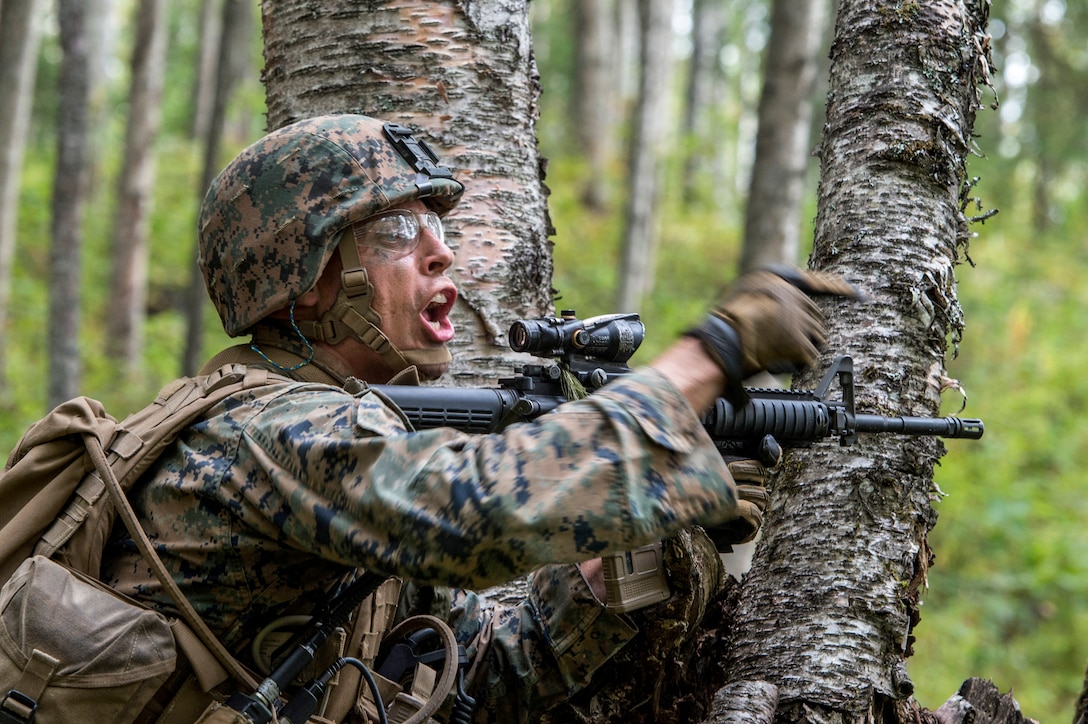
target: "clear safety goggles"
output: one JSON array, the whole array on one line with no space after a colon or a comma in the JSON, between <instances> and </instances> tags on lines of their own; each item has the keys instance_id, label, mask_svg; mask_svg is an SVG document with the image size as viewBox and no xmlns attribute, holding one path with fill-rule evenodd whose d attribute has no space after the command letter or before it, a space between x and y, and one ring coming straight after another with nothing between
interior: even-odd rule
<instances>
[{"instance_id":1,"label":"clear safety goggles","mask_svg":"<svg viewBox=\"0 0 1088 724\"><path fill-rule=\"evenodd\" d=\"M398 253L410 253L416 249L424 230L428 231L441 243L445 244L445 236L441 220L437 214L429 211L424 213L415 212L407 209L394 209L379 213L353 225L353 234L357 244Z\"/></svg>"}]
</instances>

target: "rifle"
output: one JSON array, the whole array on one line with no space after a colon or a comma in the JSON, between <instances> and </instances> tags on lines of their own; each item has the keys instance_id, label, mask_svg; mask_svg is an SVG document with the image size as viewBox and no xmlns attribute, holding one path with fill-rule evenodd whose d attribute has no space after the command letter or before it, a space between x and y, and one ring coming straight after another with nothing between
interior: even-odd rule
<instances>
[{"instance_id":1,"label":"rifle","mask_svg":"<svg viewBox=\"0 0 1088 724\"><path fill-rule=\"evenodd\" d=\"M563 317L516 321L508 334L513 350L558 360L548 364L526 364L515 369L519 376L500 380L497 388L456 388L377 385L372 386L395 402L417 430L450 427L469 433L499 432L512 424L534 420L572 398L564 380L572 377L589 392L599 389L617 376L632 371L625 364L640 344L646 331L637 314L612 314L580 320L567 311ZM853 445L859 433L889 433L971 439L981 439L984 429L982 420L953 417L937 418L860 414L855 411L852 358L838 356L814 390L799 391L763 388L746 388L748 403L739 407L720 397L702 419L704 427L723 452L741 455L754 449L751 443L771 434L783 447L804 447L822 439L837 436L843 446ZM827 400L828 391L836 378L842 391L842 400Z\"/></svg>"},{"instance_id":2,"label":"rifle","mask_svg":"<svg viewBox=\"0 0 1088 724\"><path fill-rule=\"evenodd\" d=\"M519 321L512 324L508 336L512 350L555 360L544 364L528 363L514 369L518 376L501 379L497 388L453 388L376 385L372 387L396 403L416 430L450 427L469 433L497 433L513 424L531 421L572 399L594 391L631 370L626 364L645 337L645 328L638 314L608 314L581 320L571 311L562 311L561 316ZM701 421L723 456L761 458L769 436L782 447L807 447L825 438L838 437L841 446L853 445L860 434L894 434L979 440L985 431L982 420L951 417L882 416L855 412L853 362L849 355L836 358L815 389L800 391L746 387L748 402L739 406L719 397ZM647 579L665 581L660 562L660 544L604 558L610 610L629 611L668 597L668 588L648 586ZM827 399L835 380L842 392L839 400Z\"/></svg>"}]
</instances>

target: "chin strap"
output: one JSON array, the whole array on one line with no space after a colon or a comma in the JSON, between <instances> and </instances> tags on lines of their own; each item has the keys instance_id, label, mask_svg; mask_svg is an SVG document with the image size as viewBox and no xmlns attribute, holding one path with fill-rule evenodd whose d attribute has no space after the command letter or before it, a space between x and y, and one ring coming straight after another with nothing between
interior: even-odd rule
<instances>
[{"instance_id":1,"label":"chin strap","mask_svg":"<svg viewBox=\"0 0 1088 724\"><path fill-rule=\"evenodd\" d=\"M302 334L307 337L334 345L350 336L357 338L377 353L394 370L399 373L415 365L445 364L451 361L452 356L447 348L401 351L380 331L381 316L370 307L374 289L360 260L357 247L350 229L341 235L338 250L342 262L341 289L334 304L316 321L298 321L297 325Z\"/></svg>"}]
</instances>

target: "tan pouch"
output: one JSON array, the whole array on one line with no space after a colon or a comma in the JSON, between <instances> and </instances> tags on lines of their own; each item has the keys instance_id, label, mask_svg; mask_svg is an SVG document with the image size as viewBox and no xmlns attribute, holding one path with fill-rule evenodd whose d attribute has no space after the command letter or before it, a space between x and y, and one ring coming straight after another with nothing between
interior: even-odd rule
<instances>
[{"instance_id":1,"label":"tan pouch","mask_svg":"<svg viewBox=\"0 0 1088 724\"><path fill-rule=\"evenodd\" d=\"M175 668L177 658L174 639L167 619L93 580L39 555L25 560L0 590L0 722L32 721L36 724L62 724L66 722L124 723L132 721Z\"/></svg>"}]
</instances>

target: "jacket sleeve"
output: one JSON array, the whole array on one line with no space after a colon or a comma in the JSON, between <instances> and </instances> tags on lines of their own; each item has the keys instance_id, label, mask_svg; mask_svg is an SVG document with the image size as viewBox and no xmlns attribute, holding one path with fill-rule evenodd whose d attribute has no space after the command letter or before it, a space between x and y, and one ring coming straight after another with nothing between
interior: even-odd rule
<instances>
[{"instance_id":1,"label":"jacket sleeve","mask_svg":"<svg viewBox=\"0 0 1088 724\"><path fill-rule=\"evenodd\" d=\"M321 424L328 400L296 393L271 402L248 422L242 443L252 448L242 458L256 462L274 486L255 505L283 522L276 533L327 559L378 570L434 585L478 589L506 582L550 563L571 563L636 547L668 536L694 523L714 525L735 517L735 487L721 456L684 398L658 372L648 369L627 375L584 399L567 403L533 423L517 424L497 434L471 435L447 428L407 433L397 413L376 396L364 394L352 403L352 426ZM277 408L290 403L290 415Z\"/></svg>"},{"instance_id":2,"label":"jacket sleeve","mask_svg":"<svg viewBox=\"0 0 1088 724\"><path fill-rule=\"evenodd\" d=\"M594 673L636 634L637 630L627 617L607 612L594 596L576 565L548 565L529 576L527 598L515 603L493 600L472 592L454 591L449 621L459 640L466 643L472 666L467 684L476 702L476 722L524 722L537 720L542 712L588 685Z\"/></svg>"}]
</instances>

